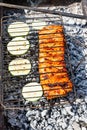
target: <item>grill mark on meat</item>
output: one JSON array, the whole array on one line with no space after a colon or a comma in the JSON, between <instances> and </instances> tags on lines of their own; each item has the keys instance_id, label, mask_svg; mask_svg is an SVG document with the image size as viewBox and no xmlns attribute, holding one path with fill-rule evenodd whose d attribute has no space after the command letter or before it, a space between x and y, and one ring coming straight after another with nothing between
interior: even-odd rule
<instances>
[{"instance_id":1,"label":"grill mark on meat","mask_svg":"<svg viewBox=\"0 0 87 130\"><path fill-rule=\"evenodd\" d=\"M68 83L67 82L63 83L65 82L61 83L57 83L59 82L53 84L49 83L48 86L50 87L54 87L58 85L64 88L67 88Z\"/></svg>"},{"instance_id":2,"label":"grill mark on meat","mask_svg":"<svg viewBox=\"0 0 87 130\"><path fill-rule=\"evenodd\" d=\"M68 92L72 91L72 87L73 85L69 78L64 58L65 52L65 40L63 32L63 27L60 25L50 25L45 27L39 31L39 68L40 78L40 82L42 86L44 91L44 95L47 99L51 99L56 98L60 96L66 95ZM53 66L55 67L52 67Z\"/></svg>"}]
</instances>

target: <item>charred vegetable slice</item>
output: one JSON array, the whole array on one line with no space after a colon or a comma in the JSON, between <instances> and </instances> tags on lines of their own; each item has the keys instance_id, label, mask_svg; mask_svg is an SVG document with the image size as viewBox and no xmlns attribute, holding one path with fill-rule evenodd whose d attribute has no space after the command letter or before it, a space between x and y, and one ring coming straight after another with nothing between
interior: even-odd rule
<instances>
[{"instance_id":1,"label":"charred vegetable slice","mask_svg":"<svg viewBox=\"0 0 87 130\"><path fill-rule=\"evenodd\" d=\"M33 102L39 100L43 94L43 92L42 88L40 84L36 82L32 82L27 84L23 87L22 92L23 97L27 100L25 101L29 101Z\"/></svg>"},{"instance_id":2,"label":"charred vegetable slice","mask_svg":"<svg viewBox=\"0 0 87 130\"><path fill-rule=\"evenodd\" d=\"M8 69L13 76L17 76L24 75L30 74L29 73L31 69L31 64L29 60L22 58L17 58L13 60L9 63L9 65Z\"/></svg>"},{"instance_id":3,"label":"charred vegetable slice","mask_svg":"<svg viewBox=\"0 0 87 130\"><path fill-rule=\"evenodd\" d=\"M29 28L28 24L27 24L23 22L15 22L11 23L8 27L8 32L11 37L21 36L25 36L28 35L30 29Z\"/></svg>"},{"instance_id":4,"label":"charred vegetable slice","mask_svg":"<svg viewBox=\"0 0 87 130\"><path fill-rule=\"evenodd\" d=\"M10 54L15 55L21 55L27 52L30 46L29 41L22 37L15 37L17 38L13 38L7 45L7 50L8 50Z\"/></svg>"}]
</instances>

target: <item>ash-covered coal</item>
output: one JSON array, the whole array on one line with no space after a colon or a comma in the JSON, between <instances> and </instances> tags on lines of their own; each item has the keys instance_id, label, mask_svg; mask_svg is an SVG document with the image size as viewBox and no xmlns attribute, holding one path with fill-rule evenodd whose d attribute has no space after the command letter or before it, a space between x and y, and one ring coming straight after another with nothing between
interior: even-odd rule
<instances>
[{"instance_id":1,"label":"ash-covered coal","mask_svg":"<svg viewBox=\"0 0 87 130\"><path fill-rule=\"evenodd\" d=\"M7 129L5 130L28 130L26 129L33 130L31 129L30 129L29 122L25 115L26 113L26 111L22 110L11 110L13 111L8 110L10 111L5 111L5 124Z\"/></svg>"},{"instance_id":2,"label":"ash-covered coal","mask_svg":"<svg viewBox=\"0 0 87 130\"><path fill-rule=\"evenodd\" d=\"M28 108L24 111L20 110L19 113L15 111L14 110L15 117L14 115L14 119L12 115L13 111L8 111L8 114L6 114L7 118L7 122L11 125L10 126L8 129L9 130L11 126L12 128L11 129L14 128L14 130L16 129L23 130L86 130L87 128L87 84L87 80L85 66L87 64L86 51L83 51L86 49L87 41L87 34L86 36L87 28L87 21L85 20L78 19L66 17L63 17L63 21L64 25L67 46L66 51L68 52L69 56L69 61L67 61L67 54L66 57L66 63L69 63L70 62L72 69L70 69L68 64L67 64L67 68L70 74L71 73L73 74L71 75L70 75L74 85L75 89L75 93L71 93L66 97L63 100L63 101L69 99L67 100L71 101L74 99L72 98L77 99L74 101L69 103L72 103L70 104L63 105L57 106L53 106L46 108L42 107L34 109ZM81 6L80 2L79 4L72 5L68 7L52 7L47 9L62 10L60 11L75 13L82 14ZM27 13L25 17L30 17L29 12L26 10ZM29 77L28 77L25 79L29 81ZM35 48L35 45L32 44L32 48L34 46ZM61 97L60 102L62 99ZM48 14L45 15L48 16ZM75 96L75 98L74 97L72 96Z\"/></svg>"}]
</instances>

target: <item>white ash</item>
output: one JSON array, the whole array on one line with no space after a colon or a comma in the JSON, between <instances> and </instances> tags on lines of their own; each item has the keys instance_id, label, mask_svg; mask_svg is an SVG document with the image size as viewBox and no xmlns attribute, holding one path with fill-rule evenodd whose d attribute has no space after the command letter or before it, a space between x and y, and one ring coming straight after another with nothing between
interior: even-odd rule
<instances>
[{"instance_id":1,"label":"white ash","mask_svg":"<svg viewBox=\"0 0 87 130\"><path fill-rule=\"evenodd\" d=\"M72 126L74 130L75 129L81 130L81 129L78 123L74 122L73 122Z\"/></svg>"},{"instance_id":2,"label":"white ash","mask_svg":"<svg viewBox=\"0 0 87 130\"><path fill-rule=\"evenodd\" d=\"M84 127L82 127L82 130L86 130L86 128Z\"/></svg>"},{"instance_id":3,"label":"white ash","mask_svg":"<svg viewBox=\"0 0 87 130\"><path fill-rule=\"evenodd\" d=\"M49 130L53 129L57 130L59 129L66 130L64 129L70 130L74 130L78 129L79 130L83 129L83 124L85 130L87 127L86 111L87 107L87 95L87 83L85 75L86 75L85 71L85 67L84 60L76 69L77 66L81 60L81 59L85 59L83 51L84 52L86 53L85 46L84 48L84 43L86 43L86 38L87 36L85 32L86 32L87 23L86 20L76 19L63 17L63 21L65 24L65 30L67 37L71 39L69 40L68 38L68 42L67 42L69 49L70 58L70 62L72 66L74 73L74 81L77 93L76 92L77 96L76 102L75 102L67 107L67 105L62 107L54 107L49 110L48 111L49 114L47 114L47 109L40 112L38 108L38 110L41 114L38 115L41 117L39 119L38 125L37 126L35 125L36 130L44 130L49 129ZM72 9L66 7L64 8L58 8L58 10L61 10L66 12L70 12L70 9L72 14L73 13L77 13L82 14L81 9L81 4L78 8L78 6L73 6L77 9ZM29 116L29 121L35 120L35 117ZM68 25L70 26L66 26L66 22ZM45 116L40 116L41 115L43 115ZM84 28L85 25L85 30ZM45 113L44 112L46 112L46 115Z\"/></svg>"},{"instance_id":4,"label":"white ash","mask_svg":"<svg viewBox=\"0 0 87 130\"><path fill-rule=\"evenodd\" d=\"M8 114L8 121L13 127L16 126L21 130L86 130L87 128L87 84L85 66L84 61L76 68L80 61L80 60L86 58L84 57L86 53L84 45L86 44L87 46L87 36L85 32L87 32L86 27L87 29L87 24L86 20L80 20L73 18L63 17L64 26L66 34L67 40L68 49L70 56L70 61L74 75L73 77L73 81L75 85L76 91L76 101L71 104L67 105L63 105L51 107L50 109L41 108L32 110L33 109L28 108L27 111L20 111L17 115L13 117ZM81 3L77 4L78 3L71 5L68 7L54 7L50 8L49 6L49 9L60 10L60 11L82 14L81 5ZM25 13L27 13L28 18L29 16L28 15L29 11L25 11ZM67 26L66 27L66 22L69 25ZM74 10L73 8L74 5ZM84 28L85 26L85 30Z\"/></svg>"}]
</instances>

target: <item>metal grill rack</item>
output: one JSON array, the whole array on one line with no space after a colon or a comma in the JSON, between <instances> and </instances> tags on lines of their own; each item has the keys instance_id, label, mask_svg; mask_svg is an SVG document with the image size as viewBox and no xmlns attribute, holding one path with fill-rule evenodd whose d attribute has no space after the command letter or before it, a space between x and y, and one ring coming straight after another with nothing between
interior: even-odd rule
<instances>
[{"instance_id":1,"label":"metal grill rack","mask_svg":"<svg viewBox=\"0 0 87 130\"><path fill-rule=\"evenodd\" d=\"M30 13L29 17L27 17L23 15L17 14L19 15L7 16L2 18L2 87L3 93L2 104L5 109L24 109L29 107L33 108L44 107L48 107L53 105L64 104L68 102L72 102L74 101L76 96L74 84L73 85L73 91L66 96L61 97L54 99L48 101L43 95L40 100L34 103L30 102L27 103L24 99L22 95L22 89L24 85L30 82L40 82L40 75L38 69L38 60L39 50L38 33L38 29L36 29L36 30L32 28L32 22L35 20L41 20L42 22L44 21L46 22L46 26L49 25L55 24L65 26L63 22L62 16L60 15L51 14L47 13L46 14L44 13L32 11L30 11ZM7 31L8 26L13 22L14 22L17 21L25 22L29 25L30 29L29 33L26 37L25 35L26 39L30 42L30 47L27 52L23 55L19 56L14 56L10 54L9 53L7 49L7 45L12 38L9 35ZM18 57L19 58L25 58L29 60L30 60L32 66L31 70L29 74L25 76L12 76L9 71L8 68L9 62ZM66 50L67 50L65 54L66 65L69 72L70 77L73 83L73 72L72 67L70 63L70 57L68 53L68 47L66 44ZM66 29L65 31L64 29L64 33L66 37L66 42L68 42ZM73 95L73 100L69 100L70 95Z\"/></svg>"}]
</instances>

